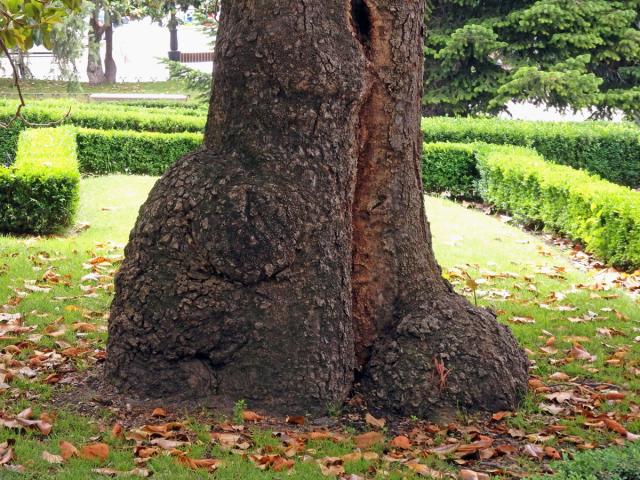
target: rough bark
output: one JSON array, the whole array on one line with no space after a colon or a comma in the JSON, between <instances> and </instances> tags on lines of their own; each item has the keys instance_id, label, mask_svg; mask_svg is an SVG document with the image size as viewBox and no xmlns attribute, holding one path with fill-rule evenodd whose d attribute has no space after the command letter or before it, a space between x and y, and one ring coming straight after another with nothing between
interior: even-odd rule
<instances>
[{"instance_id":1,"label":"rough bark","mask_svg":"<svg viewBox=\"0 0 640 480\"><path fill-rule=\"evenodd\" d=\"M494 409L513 408L526 387L527 360L507 328L498 324L490 313L467 304L441 277L431 246L420 181L420 101L422 77L423 0L387 0L267 1L238 0L224 2L216 53L216 88L211 101L204 148L178 161L156 184L140 214L126 250L126 258L116 280L116 294L110 315L107 376L121 389L147 395L223 395L273 409L317 412L346 398L357 376L372 405L396 413L428 415L445 406Z\"/></svg>"}]
</instances>

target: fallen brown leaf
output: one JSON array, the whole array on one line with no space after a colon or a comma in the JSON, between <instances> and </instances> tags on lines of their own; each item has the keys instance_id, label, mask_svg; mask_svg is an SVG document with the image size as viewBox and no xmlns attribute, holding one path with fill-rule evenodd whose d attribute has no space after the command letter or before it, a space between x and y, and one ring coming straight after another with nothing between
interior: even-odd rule
<instances>
[{"instance_id":1,"label":"fallen brown leaf","mask_svg":"<svg viewBox=\"0 0 640 480\"><path fill-rule=\"evenodd\" d=\"M305 417L303 416L287 416L285 419L285 423L299 425L304 425L305 421Z\"/></svg>"},{"instance_id":2,"label":"fallen brown leaf","mask_svg":"<svg viewBox=\"0 0 640 480\"><path fill-rule=\"evenodd\" d=\"M59 447L61 455L64 461L65 461L74 456L77 456L79 452L75 446L67 441L61 440L59 443Z\"/></svg>"},{"instance_id":3,"label":"fallen brown leaf","mask_svg":"<svg viewBox=\"0 0 640 480\"><path fill-rule=\"evenodd\" d=\"M119 471L114 469L108 468L101 468L91 469L94 473L110 477L135 477L146 478L151 476L151 471L147 469L138 467L133 469L129 471Z\"/></svg>"},{"instance_id":4,"label":"fallen brown leaf","mask_svg":"<svg viewBox=\"0 0 640 480\"><path fill-rule=\"evenodd\" d=\"M153 410L151 414L152 417L163 418L167 416L167 413L165 409L163 408L158 407Z\"/></svg>"},{"instance_id":5,"label":"fallen brown leaf","mask_svg":"<svg viewBox=\"0 0 640 480\"><path fill-rule=\"evenodd\" d=\"M183 454L176 456L176 461L181 464L193 470L202 469L209 470L207 471L212 472L216 470L222 462L216 459L194 459L190 458Z\"/></svg>"},{"instance_id":6,"label":"fallen brown leaf","mask_svg":"<svg viewBox=\"0 0 640 480\"><path fill-rule=\"evenodd\" d=\"M59 464L63 463L64 460L62 456L52 454L47 451L43 451L42 454L42 459L49 463L54 464Z\"/></svg>"},{"instance_id":7,"label":"fallen brown leaf","mask_svg":"<svg viewBox=\"0 0 640 480\"><path fill-rule=\"evenodd\" d=\"M462 480L488 480L490 479L489 475L486 474L473 471L473 470L464 469L459 472L459 479Z\"/></svg>"},{"instance_id":8,"label":"fallen brown leaf","mask_svg":"<svg viewBox=\"0 0 640 480\"><path fill-rule=\"evenodd\" d=\"M354 438L354 442L357 448L367 449L377 444L381 443L384 439L382 433L378 432L368 432L357 436Z\"/></svg>"},{"instance_id":9,"label":"fallen brown leaf","mask_svg":"<svg viewBox=\"0 0 640 480\"><path fill-rule=\"evenodd\" d=\"M265 417L262 416L253 411L246 410L242 412L242 417L244 421L253 422L258 422L263 421Z\"/></svg>"},{"instance_id":10,"label":"fallen brown leaf","mask_svg":"<svg viewBox=\"0 0 640 480\"><path fill-rule=\"evenodd\" d=\"M411 442L408 437L401 435L400 436L396 436L390 443L392 447L398 448L403 450L407 450L411 449Z\"/></svg>"},{"instance_id":11,"label":"fallen brown leaf","mask_svg":"<svg viewBox=\"0 0 640 480\"><path fill-rule=\"evenodd\" d=\"M407 467L418 475L434 479L440 479L444 478L444 474L436 470L432 469L426 465L419 463L411 462L406 464Z\"/></svg>"},{"instance_id":12,"label":"fallen brown leaf","mask_svg":"<svg viewBox=\"0 0 640 480\"><path fill-rule=\"evenodd\" d=\"M345 472L342 458L338 457L326 457L317 460L321 470L322 474L326 476L336 476L344 474Z\"/></svg>"},{"instance_id":13,"label":"fallen brown leaf","mask_svg":"<svg viewBox=\"0 0 640 480\"><path fill-rule=\"evenodd\" d=\"M369 413L366 413L365 418L366 423L376 428L381 429L385 426L386 420L383 418L379 419L375 417Z\"/></svg>"},{"instance_id":14,"label":"fallen brown leaf","mask_svg":"<svg viewBox=\"0 0 640 480\"><path fill-rule=\"evenodd\" d=\"M109 446L104 443L94 443L82 447L80 450L79 455L81 458L88 459L92 459L98 460L104 462L107 458L109 454Z\"/></svg>"}]
</instances>

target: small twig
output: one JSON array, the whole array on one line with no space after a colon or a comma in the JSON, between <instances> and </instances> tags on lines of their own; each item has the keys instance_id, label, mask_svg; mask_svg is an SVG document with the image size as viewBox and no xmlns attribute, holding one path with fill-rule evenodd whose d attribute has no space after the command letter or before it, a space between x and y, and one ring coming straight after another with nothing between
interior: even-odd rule
<instances>
[{"instance_id":1,"label":"small twig","mask_svg":"<svg viewBox=\"0 0 640 480\"><path fill-rule=\"evenodd\" d=\"M0 47L7 58L11 66L13 74L14 86L17 90L20 102L16 111L12 118L6 123L0 122L0 128L6 129L10 127L13 123L19 119L26 125L30 127L41 127L56 126L62 124L69 116L71 112L71 107L61 119L54 122L44 123L33 123L27 120L22 114L22 108L26 106L26 105L20 84L18 72L14 62L3 40L0 37Z\"/></svg>"},{"instance_id":2,"label":"small twig","mask_svg":"<svg viewBox=\"0 0 640 480\"><path fill-rule=\"evenodd\" d=\"M446 382L448 377L452 370L446 368L443 360L438 360L438 358L434 356L433 360L434 360L435 371L438 377L439 389L442 393L446 386Z\"/></svg>"}]
</instances>

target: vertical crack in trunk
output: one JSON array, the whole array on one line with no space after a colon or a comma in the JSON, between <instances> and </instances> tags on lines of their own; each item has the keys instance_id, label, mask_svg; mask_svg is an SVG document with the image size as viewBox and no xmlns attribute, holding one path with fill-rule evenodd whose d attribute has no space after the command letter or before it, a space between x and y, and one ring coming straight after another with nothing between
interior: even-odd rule
<instances>
[{"instance_id":1,"label":"vertical crack in trunk","mask_svg":"<svg viewBox=\"0 0 640 480\"><path fill-rule=\"evenodd\" d=\"M366 48L368 47L371 39L372 23L371 18L371 14L368 4L363 0L351 0L351 18L352 28L361 44Z\"/></svg>"},{"instance_id":2,"label":"vertical crack in trunk","mask_svg":"<svg viewBox=\"0 0 640 480\"><path fill-rule=\"evenodd\" d=\"M377 70L389 61L384 54L387 48L379 48L386 39L376 28L376 14L363 0L352 0L352 27L363 48L363 53L368 59L365 73L365 90L358 118L357 139L357 164L355 188L352 210L352 313L355 341L356 367L362 369L368 361L371 348L378 336L392 321L394 300L396 295L395 275L391 270L390 259L393 246L387 237L390 211L388 193L392 172L385 164L389 146L388 136L389 120L386 106L390 100L384 84L377 74Z\"/></svg>"}]
</instances>

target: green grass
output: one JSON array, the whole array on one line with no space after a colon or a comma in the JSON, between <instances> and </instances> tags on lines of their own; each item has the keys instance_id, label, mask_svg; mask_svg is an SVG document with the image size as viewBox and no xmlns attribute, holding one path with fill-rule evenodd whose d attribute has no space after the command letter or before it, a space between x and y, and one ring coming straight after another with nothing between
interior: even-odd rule
<instances>
[{"instance_id":1,"label":"green grass","mask_svg":"<svg viewBox=\"0 0 640 480\"><path fill-rule=\"evenodd\" d=\"M592 274L575 269L566 253L534 236L494 218L441 199L428 198L427 209L434 237L434 246L445 275L471 299L473 294L465 286L465 272L480 282L478 292L479 302L500 311L500 319L510 325L521 343L531 351L536 364L535 374L543 377L559 371L591 381L614 383L630 395L621 403L601 406L602 411L629 412L631 402L639 402L640 378L628 370L638 365L640 349L631 345L640 321L639 304L622 292L619 298L608 300L591 297L605 293L576 287L592 283ZM0 305L25 296L14 310L25 315L24 325L37 327L34 331L12 338L0 339L0 348L18 343L59 320L66 330L61 337L33 337L14 358L23 361L40 352L58 347L55 342L81 343L93 349L103 349L106 338L106 314L111 298L111 277L117 266L138 210L156 178L129 176L109 176L82 179L80 208L77 219L86 226L64 236L44 238L0 236ZM86 418L65 410L53 409L47 403L57 389L43 383L41 374L32 381L24 379L11 381L12 389L0 394L0 410L11 416L28 406L57 415L52 432L47 438L30 432L23 434L0 427L0 443L10 438L15 438L16 463L25 466L25 475L0 470L0 478L79 480L106 478L90 472L97 466L129 471L135 466L131 442L111 438L108 433L114 421L108 410L99 418ZM185 448L193 458L213 456L224 461L214 477L222 479L324 479L316 462L297 459L295 469L286 473L261 472L248 460L221 450L207 441L208 426L186 418L194 443ZM61 466L51 465L41 459L43 450L58 455L58 441L64 439L78 446L89 443L91 438L107 442L112 450L105 465L77 458ZM539 413L540 397L532 393L508 425L533 435L552 420ZM345 464L347 472L371 478L412 479L417 477L403 467L362 460ZM203 471L191 471L175 463L173 458L160 455L147 464L157 479L204 479L213 476ZM608 445L617 436L607 431L585 428L580 417L561 419L570 430L599 445ZM584 337L583 346L598 359L592 363L578 362L556 363L571 346L570 336ZM353 452L352 443L338 444L326 441L315 441L308 444L313 459ZM250 428L249 432L257 446L275 445L270 431ZM102 280L80 280L91 271L88 261L99 256L109 258L98 269ZM631 346L622 366L606 365L606 361L618 348ZM584 323L571 323L567 318L580 316L590 310L607 319ZM79 335L71 329L76 322L89 322L98 326L98 330ZM626 335L609 338L597 337L596 327L617 328ZM548 356L540 351L550 334L555 336L558 353ZM24 283L31 280L52 288L50 292L28 292ZM453 469L453 465L428 457L423 462L441 470ZM41 283L46 271L55 272L61 280L60 285ZM575 306L575 312L541 309L540 304ZM507 321L514 316L535 318L536 324L514 324ZM77 357L73 361L79 370L91 368L89 360ZM498 292L509 291L509 299L496 301L486 292ZM540 466L523 458L516 461L526 469ZM627 429L639 433L640 421L626 423ZM553 294L566 297L561 301L553 303L548 298ZM561 272L563 278L552 278L548 273L554 269ZM377 474L366 474L371 465L377 468Z\"/></svg>"},{"instance_id":2,"label":"green grass","mask_svg":"<svg viewBox=\"0 0 640 480\"><path fill-rule=\"evenodd\" d=\"M93 85L84 82L79 84L79 88L74 91L69 92L68 83L64 81L46 80L23 80L20 82L21 88L27 99L30 97L35 98L41 98L51 96L100 93L125 93L176 94L184 94L187 90L183 82L179 80L174 80L151 82L126 82L110 84ZM0 96L13 96L17 94L11 79L4 78L0 80Z\"/></svg>"}]
</instances>

